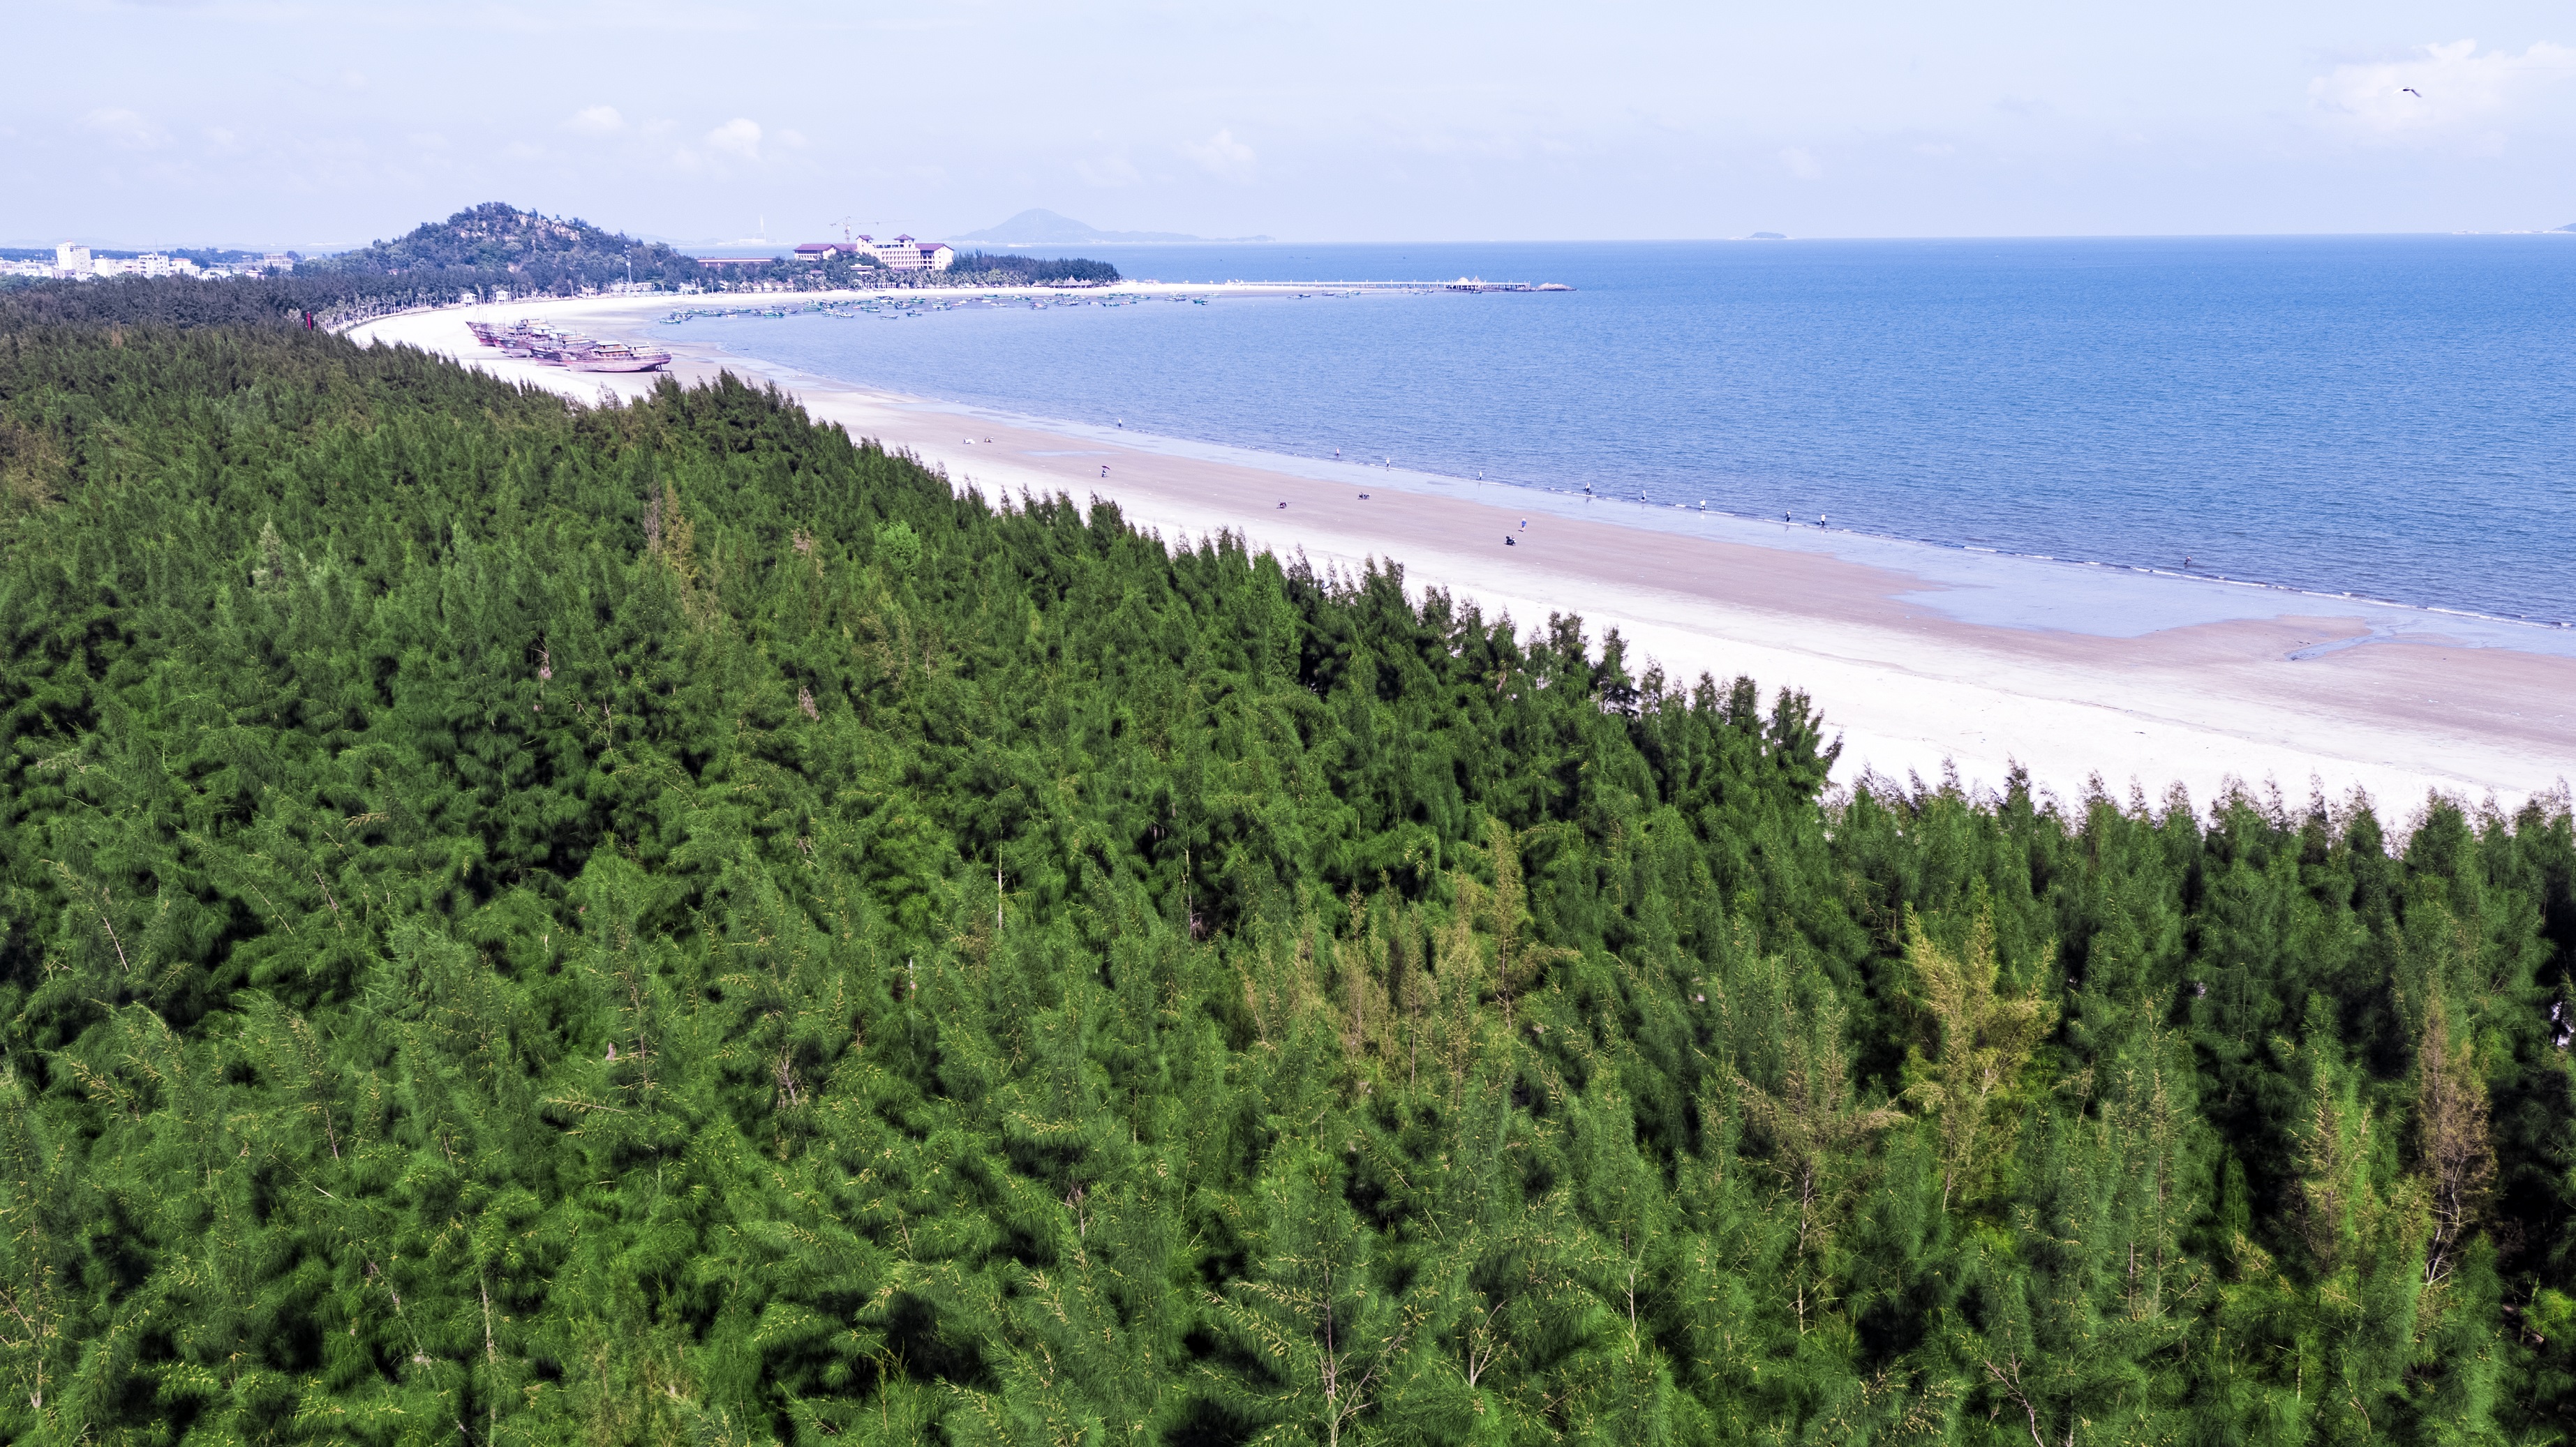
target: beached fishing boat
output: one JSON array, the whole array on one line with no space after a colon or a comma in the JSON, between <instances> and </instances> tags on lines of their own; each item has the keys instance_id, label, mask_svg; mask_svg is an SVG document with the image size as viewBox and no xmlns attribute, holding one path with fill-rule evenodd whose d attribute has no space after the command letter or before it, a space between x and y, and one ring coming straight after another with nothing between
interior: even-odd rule
<instances>
[{"instance_id":1,"label":"beached fishing boat","mask_svg":"<svg viewBox=\"0 0 2576 1447\"><path fill-rule=\"evenodd\" d=\"M597 344L565 363L573 370L587 372L618 372L623 373L655 371L666 367L672 359L670 352L611 341Z\"/></svg>"},{"instance_id":2,"label":"beached fishing boat","mask_svg":"<svg viewBox=\"0 0 2576 1447\"><path fill-rule=\"evenodd\" d=\"M669 353L622 342L604 342L579 334L563 332L531 320L522 319L507 326L471 321L466 326L479 343L499 349L504 356L585 371L632 372L658 370L670 363Z\"/></svg>"}]
</instances>

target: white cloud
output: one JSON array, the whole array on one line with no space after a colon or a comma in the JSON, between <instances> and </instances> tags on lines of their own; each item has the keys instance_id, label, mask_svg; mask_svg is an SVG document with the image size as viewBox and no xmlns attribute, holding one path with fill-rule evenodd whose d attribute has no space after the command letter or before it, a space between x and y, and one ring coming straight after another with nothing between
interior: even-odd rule
<instances>
[{"instance_id":1,"label":"white cloud","mask_svg":"<svg viewBox=\"0 0 2576 1447\"><path fill-rule=\"evenodd\" d=\"M593 136L608 136L620 132L625 126L624 119L613 106L597 105L581 110L563 122L563 127L576 133Z\"/></svg>"},{"instance_id":2,"label":"white cloud","mask_svg":"<svg viewBox=\"0 0 2576 1447\"><path fill-rule=\"evenodd\" d=\"M1823 174L1823 168L1813 153L1806 148L1793 146L1779 152L1779 160L1795 178L1810 180L1820 178Z\"/></svg>"},{"instance_id":3,"label":"white cloud","mask_svg":"<svg viewBox=\"0 0 2576 1447\"><path fill-rule=\"evenodd\" d=\"M2337 125L2377 139L2436 134L2450 129L2498 126L2549 89L2576 78L2576 49L2546 41L2533 43L2519 54L2494 49L2481 54L2474 39L2418 46L2415 55L2404 60L2344 64L2309 83L2311 107Z\"/></svg>"},{"instance_id":4,"label":"white cloud","mask_svg":"<svg viewBox=\"0 0 2576 1447\"><path fill-rule=\"evenodd\" d=\"M160 130L135 111L121 108L103 108L90 111L81 122L86 129L116 144L133 149L147 149L158 145L163 138Z\"/></svg>"},{"instance_id":5,"label":"white cloud","mask_svg":"<svg viewBox=\"0 0 2576 1447\"><path fill-rule=\"evenodd\" d=\"M1124 155L1113 154L1097 158L1078 158L1074 163L1077 174L1089 185L1107 188L1141 184L1145 178L1136 166Z\"/></svg>"},{"instance_id":6,"label":"white cloud","mask_svg":"<svg viewBox=\"0 0 2576 1447\"><path fill-rule=\"evenodd\" d=\"M731 154L745 160L758 161L763 131L757 123L747 118L736 118L706 133L705 143L711 150Z\"/></svg>"},{"instance_id":7,"label":"white cloud","mask_svg":"<svg viewBox=\"0 0 2576 1447\"><path fill-rule=\"evenodd\" d=\"M1221 179L1241 182L1251 180L1257 158L1253 149L1233 138L1229 129L1221 129L1205 142L1182 146L1182 153L1206 171Z\"/></svg>"}]
</instances>

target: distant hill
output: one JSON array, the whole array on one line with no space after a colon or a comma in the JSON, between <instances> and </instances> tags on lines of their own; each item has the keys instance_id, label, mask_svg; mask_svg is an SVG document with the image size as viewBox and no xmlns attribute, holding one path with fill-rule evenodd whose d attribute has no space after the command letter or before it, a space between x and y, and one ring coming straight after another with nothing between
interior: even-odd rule
<instances>
[{"instance_id":1,"label":"distant hill","mask_svg":"<svg viewBox=\"0 0 2576 1447\"><path fill-rule=\"evenodd\" d=\"M566 282L597 284L626 278L631 257L635 280L694 279L701 273L695 261L669 246L605 230L584 221L546 216L494 201L461 210L445 220L426 223L403 236L307 263L305 268L334 273L377 276L503 274L521 277L533 289L549 289Z\"/></svg>"},{"instance_id":2,"label":"distant hill","mask_svg":"<svg viewBox=\"0 0 2576 1447\"><path fill-rule=\"evenodd\" d=\"M1105 231L1046 209L1028 209L989 229L953 236L952 241L1005 245L1128 244L1181 243L1216 241L1269 241L1270 237L1206 238L1180 233L1133 231Z\"/></svg>"}]
</instances>

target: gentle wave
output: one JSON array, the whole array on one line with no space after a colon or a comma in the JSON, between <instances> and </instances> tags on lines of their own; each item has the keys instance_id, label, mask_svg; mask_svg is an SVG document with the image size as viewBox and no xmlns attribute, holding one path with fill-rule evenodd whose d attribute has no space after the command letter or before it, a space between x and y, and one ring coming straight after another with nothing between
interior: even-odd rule
<instances>
[{"instance_id":1,"label":"gentle wave","mask_svg":"<svg viewBox=\"0 0 2576 1447\"><path fill-rule=\"evenodd\" d=\"M2576 501L2576 237L2381 238L1353 247L1135 248L1108 252L1127 274L1168 280L1451 278L1570 282L1572 294L1375 295L937 311L926 325L887 325L876 316L699 319L692 332L814 373L969 404L1310 459L1385 459L1416 472L1558 488L1752 517L1827 518L1832 529L2177 573L2193 576L2530 622L2576 622L2576 572L2563 561Z\"/></svg>"}]
</instances>

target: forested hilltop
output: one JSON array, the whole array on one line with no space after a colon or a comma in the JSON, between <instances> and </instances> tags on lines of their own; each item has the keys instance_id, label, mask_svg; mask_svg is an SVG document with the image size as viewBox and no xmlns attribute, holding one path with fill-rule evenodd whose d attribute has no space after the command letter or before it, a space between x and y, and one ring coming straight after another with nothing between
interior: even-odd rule
<instances>
[{"instance_id":1,"label":"forested hilltop","mask_svg":"<svg viewBox=\"0 0 2576 1447\"><path fill-rule=\"evenodd\" d=\"M1828 797L1829 727L1801 698L1664 676L1568 616L1524 629L1380 570L1340 579L1221 541L1168 550L1102 506L981 500L737 382L587 410L413 353L281 329L66 326L0 316L0 1440L55 1443L1434 1443L2559 1441L2576 1399L2568 969L2576 946L2576 844L2564 800L2507 819L2434 807L2400 845L2374 815L1866 789Z\"/></svg>"},{"instance_id":2,"label":"forested hilltop","mask_svg":"<svg viewBox=\"0 0 2576 1447\"><path fill-rule=\"evenodd\" d=\"M366 276L414 276L455 291L459 286L492 285L491 277L516 278L519 289L547 292L626 281L679 283L700 281L704 270L695 259L661 243L644 241L573 218L550 217L496 201L463 209L442 221L426 222L403 236L305 263L299 270Z\"/></svg>"}]
</instances>

